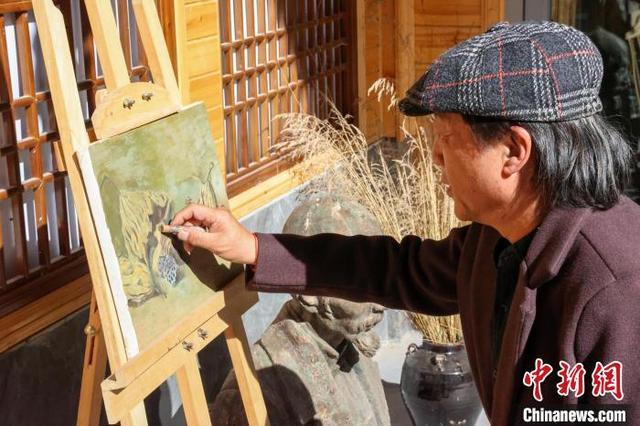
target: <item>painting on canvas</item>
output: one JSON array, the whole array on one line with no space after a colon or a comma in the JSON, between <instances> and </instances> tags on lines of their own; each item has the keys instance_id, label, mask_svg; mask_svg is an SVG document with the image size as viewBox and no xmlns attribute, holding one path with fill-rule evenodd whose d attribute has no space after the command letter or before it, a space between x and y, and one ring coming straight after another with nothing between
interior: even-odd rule
<instances>
[{"instance_id":1,"label":"painting on canvas","mask_svg":"<svg viewBox=\"0 0 640 426\"><path fill-rule=\"evenodd\" d=\"M87 150L77 153L98 235L128 355L132 356L162 334L239 273L242 268L238 265L232 265L204 250L195 249L190 255L185 253L180 242L175 237L161 233L161 226L170 222L175 213L191 202L213 206L227 206L226 193L205 109L202 104L197 104L178 113L120 135L90 145Z\"/></svg>"}]
</instances>

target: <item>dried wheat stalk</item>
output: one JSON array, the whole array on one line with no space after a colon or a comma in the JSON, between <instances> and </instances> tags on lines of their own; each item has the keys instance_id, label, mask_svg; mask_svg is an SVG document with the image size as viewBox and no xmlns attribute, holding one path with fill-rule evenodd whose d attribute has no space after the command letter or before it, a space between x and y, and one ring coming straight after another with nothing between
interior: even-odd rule
<instances>
[{"instance_id":1,"label":"dried wheat stalk","mask_svg":"<svg viewBox=\"0 0 640 426\"><path fill-rule=\"evenodd\" d=\"M326 192L346 197L363 205L377 218L384 233L400 240L407 235L417 235L423 238L440 239L445 238L451 229L461 224L453 213L453 202L446 194L440 182L439 170L433 163L425 127L414 118L405 119L402 125L407 150L400 158L386 161L379 147L375 156L370 155L369 145L362 131L348 121L332 104L329 119L322 120L312 115L300 113L283 114L279 118L283 119L283 128L279 142L274 149L298 159L306 160L296 172L306 179L311 179L307 192ZM437 343L452 343L461 340L461 328L458 316L444 317L434 317L409 312L411 321L427 340ZM387 79L379 79L368 92L377 94L380 101L384 95L391 98L391 107L395 107L397 100L392 82Z\"/></svg>"}]
</instances>

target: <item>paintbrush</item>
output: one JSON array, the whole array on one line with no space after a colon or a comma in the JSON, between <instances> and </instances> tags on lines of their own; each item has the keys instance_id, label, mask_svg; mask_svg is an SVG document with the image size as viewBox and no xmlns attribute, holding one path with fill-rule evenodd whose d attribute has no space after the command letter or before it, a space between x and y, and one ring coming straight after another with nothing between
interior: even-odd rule
<instances>
[{"instance_id":1,"label":"paintbrush","mask_svg":"<svg viewBox=\"0 0 640 426\"><path fill-rule=\"evenodd\" d=\"M165 225L161 225L161 232L167 234L172 234L177 235L180 231L184 231L207 232L205 228L197 226L183 226Z\"/></svg>"}]
</instances>

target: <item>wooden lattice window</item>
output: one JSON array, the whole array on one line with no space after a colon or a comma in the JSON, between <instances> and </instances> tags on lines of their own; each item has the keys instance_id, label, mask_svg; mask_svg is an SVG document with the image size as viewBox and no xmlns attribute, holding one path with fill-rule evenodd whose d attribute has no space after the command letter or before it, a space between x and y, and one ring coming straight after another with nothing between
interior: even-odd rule
<instances>
[{"instance_id":1,"label":"wooden lattice window","mask_svg":"<svg viewBox=\"0 0 640 426\"><path fill-rule=\"evenodd\" d=\"M0 251L0 317L18 308L88 272L66 172L56 158L59 143L54 114L30 1L0 0ZM55 0L64 15L84 111L90 136L94 138L89 119L95 107L95 92L105 85L96 55L84 2L76 0ZM126 62L134 81L147 81L150 76L132 16L132 9L127 0L117 0L117 19Z\"/></svg>"},{"instance_id":2,"label":"wooden lattice window","mask_svg":"<svg viewBox=\"0 0 640 426\"><path fill-rule=\"evenodd\" d=\"M220 8L226 162L228 193L233 195L247 188L289 166L282 158L275 155L270 149L278 139L281 124L273 118L284 112L308 112L324 119L328 114L327 98L342 112L354 114L356 76L353 56L354 2L346 0L220 0Z\"/></svg>"}]
</instances>

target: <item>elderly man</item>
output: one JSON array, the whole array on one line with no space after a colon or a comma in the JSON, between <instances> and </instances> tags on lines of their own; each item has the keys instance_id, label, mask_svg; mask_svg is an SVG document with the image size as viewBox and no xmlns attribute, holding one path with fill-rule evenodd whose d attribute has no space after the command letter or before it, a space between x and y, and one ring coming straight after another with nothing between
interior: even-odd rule
<instances>
[{"instance_id":1,"label":"elderly man","mask_svg":"<svg viewBox=\"0 0 640 426\"><path fill-rule=\"evenodd\" d=\"M251 265L247 270L247 287L254 290L334 296L436 315L460 314L472 371L487 414L494 425L505 425L545 415L536 404L563 404L564 408L591 408L598 417L598 405L613 403L626 404L627 422L640 422L640 356L640 207L622 195L629 172L631 152L624 138L599 114L602 108L598 95L602 74L602 60L595 46L583 33L559 23L498 24L487 32L459 44L439 57L409 92L399 106L407 116L435 113L433 155L455 204L456 216L472 224L452 231L444 241L432 241L409 236L398 242L388 237L340 236L327 234L308 237L248 233L227 211L191 205L176 215L173 224L190 223L208 227L208 233L181 232L186 249L202 246L225 258Z\"/></svg>"}]
</instances>

